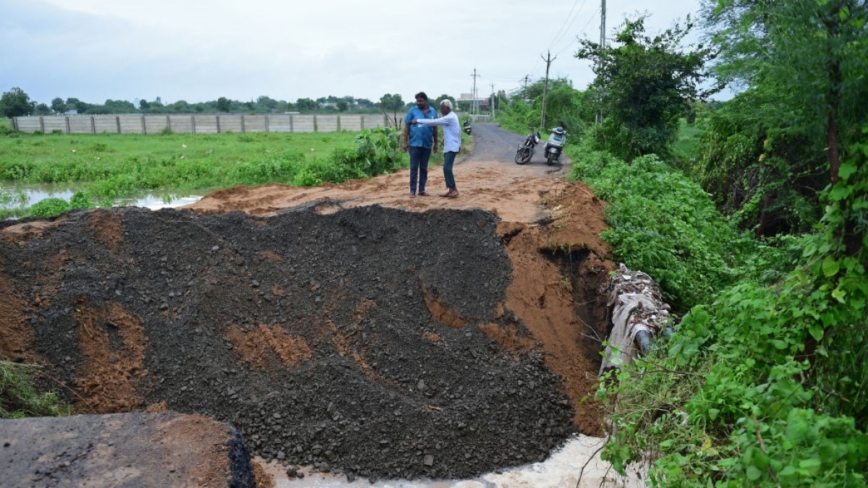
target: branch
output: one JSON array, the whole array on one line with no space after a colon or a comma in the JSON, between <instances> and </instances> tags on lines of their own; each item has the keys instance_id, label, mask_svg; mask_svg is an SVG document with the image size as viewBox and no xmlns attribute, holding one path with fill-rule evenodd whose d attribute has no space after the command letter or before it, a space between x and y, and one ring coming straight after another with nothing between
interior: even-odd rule
<instances>
[{"instance_id":1,"label":"branch","mask_svg":"<svg viewBox=\"0 0 868 488\"><path fill-rule=\"evenodd\" d=\"M760 432L759 426L759 422L754 414L752 417L755 423L755 428L756 434L759 444L760 449L764 454L768 455L766 451L764 446L764 442ZM770 476L772 480L775 484L780 485L772 469L771 464L767 468Z\"/></svg>"},{"instance_id":2,"label":"branch","mask_svg":"<svg viewBox=\"0 0 868 488\"><path fill-rule=\"evenodd\" d=\"M579 488L583 475L585 469L588 465L602 450L606 445L606 441L595 451L591 455L581 468L579 476L576 484L576 488Z\"/></svg>"}]
</instances>

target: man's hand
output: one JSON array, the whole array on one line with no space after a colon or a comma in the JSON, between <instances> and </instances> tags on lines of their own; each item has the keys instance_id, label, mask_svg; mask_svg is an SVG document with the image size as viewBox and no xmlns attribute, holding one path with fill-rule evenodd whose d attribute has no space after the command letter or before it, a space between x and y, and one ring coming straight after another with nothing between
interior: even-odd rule
<instances>
[{"instance_id":1,"label":"man's hand","mask_svg":"<svg viewBox=\"0 0 868 488\"><path fill-rule=\"evenodd\" d=\"M406 153L408 151L409 145L407 141L404 141L403 144L403 149Z\"/></svg>"}]
</instances>

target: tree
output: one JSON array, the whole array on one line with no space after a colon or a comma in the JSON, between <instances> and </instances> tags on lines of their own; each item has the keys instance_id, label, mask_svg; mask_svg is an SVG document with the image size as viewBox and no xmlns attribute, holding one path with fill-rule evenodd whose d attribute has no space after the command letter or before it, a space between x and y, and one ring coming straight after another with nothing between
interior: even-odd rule
<instances>
[{"instance_id":1,"label":"tree","mask_svg":"<svg viewBox=\"0 0 868 488\"><path fill-rule=\"evenodd\" d=\"M13 87L8 92L4 92L0 98L0 115L7 117L17 117L32 114L35 108L35 103L31 101L28 95L21 89L17 87Z\"/></svg>"},{"instance_id":2,"label":"tree","mask_svg":"<svg viewBox=\"0 0 868 488\"><path fill-rule=\"evenodd\" d=\"M190 113L190 107L188 102L184 100L179 100L168 106L172 111L176 113Z\"/></svg>"},{"instance_id":3,"label":"tree","mask_svg":"<svg viewBox=\"0 0 868 488\"><path fill-rule=\"evenodd\" d=\"M344 112L348 110L349 106L348 102L344 100L339 100L337 103L337 108L340 112Z\"/></svg>"},{"instance_id":4,"label":"tree","mask_svg":"<svg viewBox=\"0 0 868 488\"><path fill-rule=\"evenodd\" d=\"M740 80L753 87L762 85L787 95L787 111L798 117L797 124L816 127L825 135L823 143L827 150L830 181L835 184L839 178L841 135L849 136L868 119L864 105L868 92L864 74L868 69L868 4L865 0L841 0L770 2L750 0L703 0L703 13L706 24L713 32L715 44L721 49L721 61L716 68L723 76Z\"/></svg>"},{"instance_id":5,"label":"tree","mask_svg":"<svg viewBox=\"0 0 868 488\"><path fill-rule=\"evenodd\" d=\"M450 100L453 106L453 110L456 110L457 108L456 102L455 98L446 94L443 94L438 97L434 99L433 100L431 104L433 106L439 110L439 104L442 100L446 99Z\"/></svg>"},{"instance_id":6,"label":"tree","mask_svg":"<svg viewBox=\"0 0 868 488\"><path fill-rule=\"evenodd\" d=\"M279 103L278 101L267 96L261 96L257 98L256 104L262 112L272 112L278 107Z\"/></svg>"},{"instance_id":7,"label":"tree","mask_svg":"<svg viewBox=\"0 0 868 488\"><path fill-rule=\"evenodd\" d=\"M868 121L868 112L863 107L868 95L864 74L868 69L868 7L864 1L833 0L821 2L758 2L754 0L703 0L702 14L705 26L720 54L714 67L720 77L741 86L744 90L720 109L709 114L706 122L710 130L704 135L697 154L700 181L725 212L733 214L744 228L754 229L758 236L809 230L822 215L824 206L819 197L827 183L838 181L840 163L853 157L846 151L861 134L861 129Z\"/></svg>"},{"instance_id":8,"label":"tree","mask_svg":"<svg viewBox=\"0 0 868 488\"><path fill-rule=\"evenodd\" d=\"M139 104L139 109L143 111L146 111L150 109L151 105L146 99L140 99Z\"/></svg>"},{"instance_id":9,"label":"tree","mask_svg":"<svg viewBox=\"0 0 868 488\"><path fill-rule=\"evenodd\" d=\"M231 109L231 101L225 97L219 97L216 103L216 107L219 112L228 113Z\"/></svg>"},{"instance_id":10,"label":"tree","mask_svg":"<svg viewBox=\"0 0 868 488\"><path fill-rule=\"evenodd\" d=\"M78 98L71 97L66 99L67 110L75 109L78 113L82 114L86 112L90 108L90 104L88 104L78 99Z\"/></svg>"},{"instance_id":11,"label":"tree","mask_svg":"<svg viewBox=\"0 0 868 488\"><path fill-rule=\"evenodd\" d=\"M318 107L317 102L309 98L299 98L296 103L296 107L300 112L309 111L314 111Z\"/></svg>"},{"instance_id":12,"label":"tree","mask_svg":"<svg viewBox=\"0 0 868 488\"><path fill-rule=\"evenodd\" d=\"M371 100L363 98L359 98L355 99L355 106L356 104L359 108L366 109L372 109L376 108L376 106Z\"/></svg>"},{"instance_id":13,"label":"tree","mask_svg":"<svg viewBox=\"0 0 868 488\"><path fill-rule=\"evenodd\" d=\"M49 106L44 103L39 103L35 105L35 113L38 115L49 115L53 112L52 111Z\"/></svg>"},{"instance_id":14,"label":"tree","mask_svg":"<svg viewBox=\"0 0 868 488\"><path fill-rule=\"evenodd\" d=\"M602 94L601 107L606 117L602 132L604 147L615 154L629 159L650 153L667 154L669 145L677 136L678 120L688 101L702 99L722 88L719 84L702 93L697 87L710 76L704 69L705 63L714 57L712 50L700 45L694 50L686 50L680 45L693 26L689 18L683 28L677 24L658 35L652 37L645 34L644 16L634 20L627 19L620 27L613 46L605 48L587 39L581 40L577 58L593 61L596 78L592 86L599 89Z\"/></svg>"},{"instance_id":15,"label":"tree","mask_svg":"<svg viewBox=\"0 0 868 488\"><path fill-rule=\"evenodd\" d=\"M398 127L398 120L397 111L404 109L404 102L399 94L384 94L379 101L380 108L387 117L390 111L393 115L394 127Z\"/></svg>"},{"instance_id":16,"label":"tree","mask_svg":"<svg viewBox=\"0 0 868 488\"><path fill-rule=\"evenodd\" d=\"M51 105L51 109L56 113L61 114L67 111L67 106L62 98L57 97L52 100Z\"/></svg>"}]
</instances>

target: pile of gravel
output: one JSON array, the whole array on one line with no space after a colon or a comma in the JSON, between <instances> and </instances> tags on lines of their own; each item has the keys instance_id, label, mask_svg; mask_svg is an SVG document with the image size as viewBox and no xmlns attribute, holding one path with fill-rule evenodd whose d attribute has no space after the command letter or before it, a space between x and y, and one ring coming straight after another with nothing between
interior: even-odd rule
<instances>
[{"instance_id":1,"label":"pile of gravel","mask_svg":"<svg viewBox=\"0 0 868 488\"><path fill-rule=\"evenodd\" d=\"M147 340L143 366L148 375L132 383L143 400L139 408L164 401L172 411L200 413L232 424L241 432L253 454L293 465L313 465L317 470L371 478L465 478L505 467L540 461L574 432L571 406L539 353L507 351L484 334L479 325L522 326L502 305L512 269L495 231L497 217L484 211L437 210L417 214L373 206L320 215L311 208L266 219L239 214L204 216L187 211L124 209L70 214L63 223L24 243L0 240L0 266L18 295L28 300L50 297L32 310L33 350L52 366L51 375L70 384L88 368L79 321L74 318L80 303L101 311L114 303L141 320ZM278 337L294 337L282 357L276 349L244 350L230 333L258 342L266 329ZM118 349L124 344L109 319L94 325L109 334ZM448 311L463 327L448 327L433 309ZM121 221L116 231L100 222L109 217Z\"/></svg>"}]
</instances>

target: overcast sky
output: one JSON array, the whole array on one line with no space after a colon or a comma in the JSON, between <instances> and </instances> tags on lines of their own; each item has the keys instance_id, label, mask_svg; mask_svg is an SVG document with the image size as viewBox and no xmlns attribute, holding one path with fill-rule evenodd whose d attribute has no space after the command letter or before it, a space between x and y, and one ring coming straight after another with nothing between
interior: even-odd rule
<instances>
[{"instance_id":1,"label":"overcast sky","mask_svg":"<svg viewBox=\"0 0 868 488\"><path fill-rule=\"evenodd\" d=\"M570 78L575 88L584 89L594 78L588 64L574 58L577 37L599 39L600 0L445 0L430 2L380 0L67 0L0 0L0 92L18 86L35 101L49 104L54 97L75 97L90 103L103 103L106 99L175 101L202 102L222 97L245 101L264 95L293 102L302 97L349 96L377 101L384 93L399 93L407 102L420 89L432 97L470 93L476 68L478 91L481 95L496 90L514 90L528 74L533 81L545 76L545 63L541 58L549 49L554 58L549 76ZM607 32L611 32L628 15L647 11L651 16L645 25L651 33L660 31L689 14L696 17L700 0L650 3L636 0L607 0Z\"/></svg>"}]
</instances>

